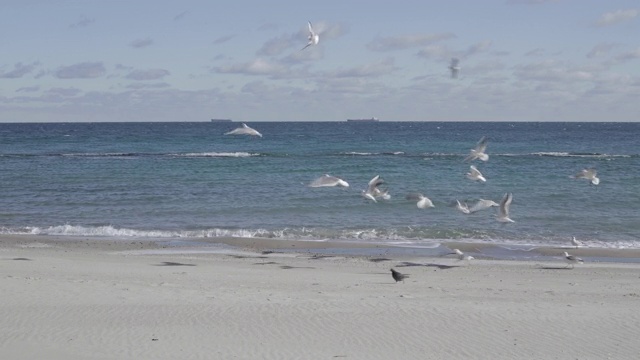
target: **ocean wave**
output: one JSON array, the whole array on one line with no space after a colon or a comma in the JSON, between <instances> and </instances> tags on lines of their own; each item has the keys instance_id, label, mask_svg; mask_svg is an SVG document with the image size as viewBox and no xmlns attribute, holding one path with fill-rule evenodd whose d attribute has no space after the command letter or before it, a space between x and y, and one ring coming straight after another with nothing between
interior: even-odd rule
<instances>
[{"instance_id":1,"label":"ocean wave","mask_svg":"<svg viewBox=\"0 0 640 360\"><path fill-rule=\"evenodd\" d=\"M633 157L639 155L615 154L587 153L583 153L575 152L577 153L569 152L533 152L535 153L519 154L494 154L494 156L516 157L527 156L553 157L570 157L593 158L628 158Z\"/></svg>"},{"instance_id":2,"label":"ocean wave","mask_svg":"<svg viewBox=\"0 0 640 360\"><path fill-rule=\"evenodd\" d=\"M192 153L176 154L172 154L173 156L180 157L247 157L262 156L258 153L240 152L202 152L200 153Z\"/></svg>"},{"instance_id":3,"label":"ocean wave","mask_svg":"<svg viewBox=\"0 0 640 360\"><path fill-rule=\"evenodd\" d=\"M0 234L13 235L32 235L123 239L136 238L163 239L199 239L228 237L247 238L265 238L287 240L322 241L341 241L370 243L385 245L411 247L432 247L439 243L451 241L484 244L525 246L534 247L548 246L557 247L565 247L569 245L565 238L529 238L515 239L510 237L506 238L493 233L466 229L434 229L405 227L392 229L384 228L336 229L302 227L298 228L286 228L273 230L261 229L235 229L213 228L194 230L175 230L118 228L111 225L99 226L66 225L62 225L46 227L24 227L16 228L0 227ZM640 243L636 241L605 241L594 239L588 241L589 247L600 248L631 249L640 248Z\"/></svg>"}]
</instances>

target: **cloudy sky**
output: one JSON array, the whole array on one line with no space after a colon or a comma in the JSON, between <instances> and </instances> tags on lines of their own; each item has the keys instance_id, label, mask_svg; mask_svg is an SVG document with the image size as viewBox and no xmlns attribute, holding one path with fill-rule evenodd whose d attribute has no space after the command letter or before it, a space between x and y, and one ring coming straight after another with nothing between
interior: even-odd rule
<instances>
[{"instance_id":1,"label":"cloudy sky","mask_svg":"<svg viewBox=\"0 0 640 360\"><path fill-rule=\"evenodd\" d=\"M211 118L229 118L239 121L318 121L375 116L384 121L640 121L640 0L409 0L399 1L377 0L269 1L143 0L1 0L0 5L0 122L73 121L207 121ZM321 36L319 44L300 51L307 43L307 20ZM460 75L453 80L448 68L451 57L460 58Z\"/></svg>"}]
</instances>

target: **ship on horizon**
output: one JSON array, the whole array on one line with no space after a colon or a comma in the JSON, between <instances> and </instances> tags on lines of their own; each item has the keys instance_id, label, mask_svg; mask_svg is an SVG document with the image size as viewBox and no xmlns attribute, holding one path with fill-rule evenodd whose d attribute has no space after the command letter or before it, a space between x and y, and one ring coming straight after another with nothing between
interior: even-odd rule
<instances>
[{"instance_id":1,"label":"ship on horizon","mask_svg":"<svg viewBox=\"0 0 640 360\"><path fill-rule=\"evenodd\" d=\"M356 119L347 119L347 122L377 122L380 120L376 117L370 117L372 118Z\"/></svg>"}]
</instances>

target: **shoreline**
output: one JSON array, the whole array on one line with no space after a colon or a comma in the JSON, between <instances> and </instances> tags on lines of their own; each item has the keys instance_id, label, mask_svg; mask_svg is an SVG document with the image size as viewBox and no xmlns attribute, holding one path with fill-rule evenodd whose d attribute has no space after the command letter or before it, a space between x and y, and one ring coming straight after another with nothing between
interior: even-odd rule
<instances>
[{"instance_id":1,"label":"shoreline","mask_svg":"<svg viewBox=\"0 0 640 360\"><path fill-rule=\"evenodd\" d=\"M292 240L261 238L226 237L206 238L116 238L39 235L0 235L0 246L37 247L60 247L65 249L88 247L104 250L125 252L134 251L140 254L157 252L178 254L193 253L230 253L239 252L305 254L324 256L373 257L389 256L397 258L409 257L428 258L447 257L455 247L477 259L494 260L539 261L557 261L565 251L573 255L581 257L586 261L624 263L640 263L640 249L620 249L583 246L577 248L573 246L540 246L466 242L452 241L435 242L429 246L395 245L357 242Z\"/></svg>"}]
</instances>

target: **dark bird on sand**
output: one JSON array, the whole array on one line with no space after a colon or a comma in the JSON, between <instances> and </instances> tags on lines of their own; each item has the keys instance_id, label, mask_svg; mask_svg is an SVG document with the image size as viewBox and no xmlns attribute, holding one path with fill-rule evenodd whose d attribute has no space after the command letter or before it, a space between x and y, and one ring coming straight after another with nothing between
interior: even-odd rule
<instances>
[{"instance_id":1,"label":"dark bird on sand","mask_svg":"<svg viewBox=\"0 0 640 360\"><path fill-rule=\"evenodd\" d=\"M402 281L404 282L404 279L409 277L409 275L407 274L403 274L397 271L392 268L390 270L392 274L393 279L397 282Z\"/></svg>"}]
</instances>

